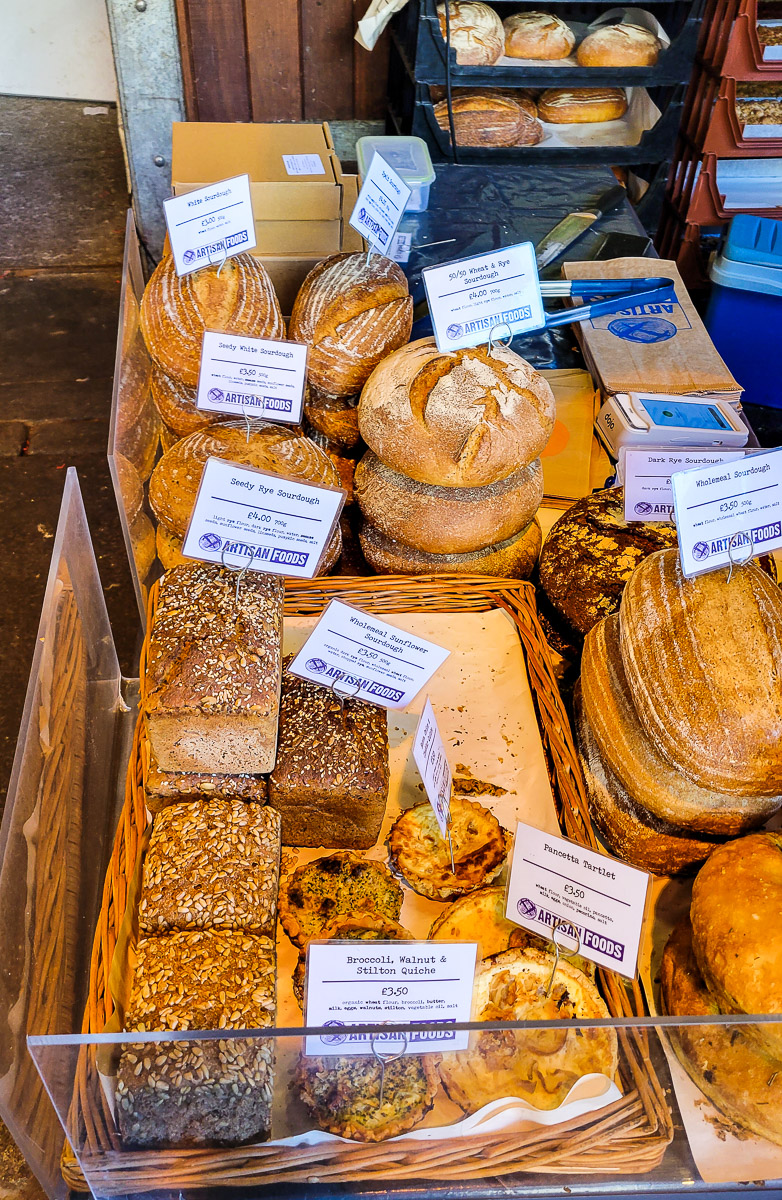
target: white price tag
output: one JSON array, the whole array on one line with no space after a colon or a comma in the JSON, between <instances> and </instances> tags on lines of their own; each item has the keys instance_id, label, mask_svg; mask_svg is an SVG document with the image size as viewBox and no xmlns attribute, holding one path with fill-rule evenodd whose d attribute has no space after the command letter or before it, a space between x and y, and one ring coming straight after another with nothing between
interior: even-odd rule
<instances>
[{"instance_id":1,"label":"white price tag","mask_svg":"<svg viewBox=\"0 0 782 1200\"><path fill-rule=\"evenodd\" d=\"M470 1021L477 952L477 943L351 941L308 944L307 952L305 1024L310 1027L334 1026L334 1034L306 1037L305 1053L315 1055L367 1055L374 1048L381 1057L468 1048L469 1032L427 1030L428 1025ZM404 1033L354 1034L342 1029L345 1025L419 1023L424 1027Z\"/></svg>"},{"instance_id":2,"label":"white price tag","mask_svg":"<svg viewBox=\"0 0 782 1200\"><path fill-rule=\"evenodd\" d=\"M674 505L671 478L672 473L734 460L744 456L744 450L720 450L686 449L681 450L622 448L620 452L620 463L624 487L624 516L627 521L668 522L673 520Z\"/></svg>"},{"instance_id":3,"label":"white price tag","mask_svg":"<svg viewBox=\"0 0 782 1200\"><path fill-rule=\"evenodd\" d=\"M306 484L239 465L226 460L210 457L205 464L195 504L183 545L183 556L239 569L247 565L251 570L300 578L314 578L324 551L330 540L345 498L344 490Z\"/></svg>"},{"instance_id":4,"label":"white price tag","mask_svg":"<svg viewBox=\"0 0 782 1200\"><path fill-rule=\"evenodd\" d=\"M295 424L300 423L306 377L308 347L302 343L245 337L222 332L204 331L196 404L199 409L222 412Z\"/></svg>"},{"instance_id":5,"label":"white price tag","mask_svg":"<svg viewBox=\"0 0 782 1200\"><path fill-rule=\"evenodd\" d=\"M530 241L426 269L422 273L438 349L444 351L473 346L488 342L491 331L496 328L499 336L516 335L543 327L545 320L534 246Z\"/></svg>"},{"instance_id":6,"label":"white price tag","mask_svg":"<svg viewBox=\"0 0 782 1200\"><path fill-rule=\"evenodd\" d=\"M517 825L506 903L506 918L551 941L555 923L568 943L578 941L580 955L630 978L635 977L639 943L651 876L614 858L597 853L568 840L547 834L520 821Z\"/></svg>"},{"instance_id":7,"label":"white price tag","mask_svg":"<svg viewBox=\"0 0 782 1200\"><path fill-rule=\"evenodd\" d=\"M394 236L392 240L388 255L393 261L400 263L407 263L409 259L412 247L412 234L408 232L397 232Z\"/></svg>"},{"instance_id":8,"label":"white price tag","mask_svg":"<svg viewBox=\"0 0 782 1200\"><path fill-rule=\"evenodd\" d=\"M447 838L452 784L452 774L430 699L427 697L415 734L413 746L413 756L420 773L429 800L435 813L442 838Z\"/></svg>"},{"instance_id":9,"label":"white price tag","mask_svg":"<svg viewBox=\"0 0 782 1200\"><path fill-rule=\"evenodd\" d=\"M372 248L387 255L392 241L412 191L398 173L376 152L368 169L348 224L367 240Z\"/></svg>"},{"instance_id":10,"label":"white price tag","mask_svg":"<svg viewBox=\"0 0 782 1200\"><path fill-rule=\"evenodd\" d=\"M286 172L290 176L313 175L325 175L326 171L320 156L315 153L304 153L300 154L283 154L282 157Z\"/></svg>"},{"instance_id":11,"label":"white price tag","mask_svg":"<svg viewBox=\"0 0 782 1200\"><path fill-rule=\"evenodd\" d=\"M169 238L177 272L180 276L250 249L256 245L255 227L251 200L249 176L245 174L163 201Z\"/></svg>"},{"instance_id":12,"label":"white price tag","mask_svg":"<svg viewBox=\"0 0 782 1200\"><path fill-rule=\"evenodd\" d=\"M746 455L741 461L674 473L672 483L681 562L684 574L689 577L729 565L731 558L739 563L754 555L763 554L782 546L782 454L776 450Z\"/></svg>"},{"instance_id":13,"label":"white price tag","mask_svg":"<svg viewBox=\"0 0 782 1200\"><path fill-rule=\"evenodd\" d=\"M339 684L339 690L347 695L390 709L402 709L411 702L449 655L450 651L398 628L380 618L338 600L332 600L288 669L294 675L328 687Z\"/></svg>"}]
</instances>

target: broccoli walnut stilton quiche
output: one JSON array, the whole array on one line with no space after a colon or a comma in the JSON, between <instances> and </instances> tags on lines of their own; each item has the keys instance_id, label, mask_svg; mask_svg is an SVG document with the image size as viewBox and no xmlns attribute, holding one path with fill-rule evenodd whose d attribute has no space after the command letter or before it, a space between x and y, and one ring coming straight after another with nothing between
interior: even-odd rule
<instances>
[{"instance_id":1,"label":"broccoli walnut stilton quiche","mask_svg":"<svg viewBox=\"0 0 782 1200\"><path fill-rule=\"evenodd\" d=\"M301 949L313 938L322 937L326 926L340 917L350 918L369 913L395 922L399 918L403 896L402 889L383 864L363 859L347 850L303 864L281 883L278 902L278 915L288 936Z\"/></svg>"}]
</instances>

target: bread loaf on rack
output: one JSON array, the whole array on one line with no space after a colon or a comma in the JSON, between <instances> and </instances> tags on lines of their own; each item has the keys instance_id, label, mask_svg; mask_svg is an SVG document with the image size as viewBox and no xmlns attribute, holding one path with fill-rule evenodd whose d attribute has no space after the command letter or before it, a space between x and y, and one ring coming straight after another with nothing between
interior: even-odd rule
<instances>
[{"instance_id":1,"label":"bread loaf on rack","mask_svg":"<svg viewBox=\"0 0 782 1200\"><path fill-rule=\"evenodd\" d=\"M504 32L502 23L496 12L489 5L473 0L449 0L450 42L459 65L491 65L501 57L504 51ZM445 40L447 31L445 4L440 3L437 9L441 34Z\"/></svg>"},{"instance_id":2,"label":"bread loaf on rack","mask_svg":"<svg viewBox=\"0 0 782 1200\"><path fill-rule=\"evenodd\" d=\"M537 12L512 13L503 22L505 38L505 54L510 57L538 60L556 60L568 57L575 46L576 38L574 33L567 23L551 13Z\"/></svg>"},{"instance_id":3,"label":"bread loaf on rack","mask_svg":"<svg viewBox=\"0 0 782 1200\"><path fill-rule=\"evenodd\" d=\"M619 119L626 113L628 104L624 88L575 88L547 89L540 97L538 103L539 116L542 121L555 124L605 122Z\"/></svg>"},{"instance_id":4,"label":"bread loaf on rack","mask_svg":"<svg viewBox=\"0 0 782 1200\"><path fill-rule=\"evenodd\" d=\"M359 534L362 553L373 570L380 574L420 575L425 574L476 574L507 578L526 579L532 574L540 549L542 529L535 518L527 527L506 541L471 552L459 554L433 554L415 549L388 537L368 522L362 524Z\"/></svg>"},{"instance_id":5,"label":"bread loaf on rack","mask_svg":"<svg viewBox=\"0 0 782 1200\"><path fill-rule=\"evenodd\" d=\"M544 132L540 122L536 119L534 102L524 101L496 91L485 90L473 92L465 91L452 97L452 112L457 143L468 147L534 145L543 140ZM434 106L434 116L443 132L451 133L447 100L442 100Z\"/></svg>"},{"instance_id":6,"label":"bread loaf on rack","mask_svg":"<svg viewBox=\"0 0 782 1200\"><path fill-rule=\"evenodd\" d=\"M230 419L228 415L196 408L196 388L190 388L169 376L158 368L153 368L150 390L151 397L157 411L168 429L181 438L199 429Z\"/></svg>"},{"instance_id":7,"label":"bread loaf on rack","mask_svg":"<svg viewBox=\"0 0 782 1200\"><path fill-rule=\"evenodd\" d=\"M657 61L662 44L654 33L640 26L625 22L608 25L597 29L587 35L579 45L577 55L578 65L590 67L606 67L645 66L654 65Z\"/></svg>"}]
</instances>

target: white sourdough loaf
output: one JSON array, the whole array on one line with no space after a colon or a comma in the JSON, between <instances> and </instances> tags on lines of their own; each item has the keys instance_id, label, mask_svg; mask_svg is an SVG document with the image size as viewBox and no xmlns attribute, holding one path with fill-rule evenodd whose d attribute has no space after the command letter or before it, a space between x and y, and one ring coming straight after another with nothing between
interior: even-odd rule
<instances>
[{"instance_id":1,"label":"white sourdough loaf","mask_svg":"<svg viewBox=\"0 0 782 1200\"><path fill-rule=\"evenodd\" d=\"M282 338L285 332L281 311L271 280L261 262L247 252L227 259L221 266L207 266L182 277L177 276L172 255L165 255L151 276L142 299L140 318L143 335L150 356L165 373L191 389L197 387L204 330L224 331L251 337Z\"/></svg>"},{"instance_id":2,"label":"white sourdough loaf","mask_svg":"<svg viewBox=\"0 0 782 1200\"><path fill-rule=\"evenodd\" d=\"M782 593L754 561L734 571L730 584L724 569L687 580L682 573L677 550L658 551L640 564L626 585L620 609L622 657L634 705L647 734L672 764L703 787L750 796L778 796L782 791Z\"/></svg>"},{"instance_id":3,"label":"white sourdough loaf","mask_svg":"<svg viewBox=\"0 0 782 1200\"><path fill-rule=\"evenodd\" d=\"M436 554L456 554L474 551L510 538L530 523L543 498L543 475L539 458L497 483L478 488L439 487L420 483L387 467L370 449L357 465L354 478L355 496L367 520L388 537L420 550Z\"/></svg>"},{"instance_id":4,"label":"white sourdough loaf","mask_svg":"<svg viewBox=\"0 0 782 1200\"><path fill-rule=\"evenodd\" d=\"M153 368L150 391L152 400L166 427L180 438L184 437L197 430L230 419L227 415L196 408L197 389L188 387L167 375L158 368Z\"/></svg>"},{"instance_id":5,"label":"white sourdough loaf","mask_svg":"<svg viewBox=\"0 0 782 1200\"><path fill-rule=\"evenodd\" d=\"M497 13L488 5L476 0L449 0L450 41L455 53L457 63L461 65L490 65L497 61L504 52L505 39L503 25ZM448 28L446 24L445 4L440 3L437 10L441 34L444 39Z\"/></svg>"},{"instance_id":6,"label":"white sourdough loaf","mask_svg":"<svg viewBox=\"0 0 782 1200\"><path fill-rule=\"evenodd\" d=\"M373 371L362 392L358 416L361 435L380 460L393 469L423 483L456 488L478 487L498 482L537 458L548 442L555 422L555 399L548 382L523 359L508 348L495 347L490 355L486 346L440 354L432 337L411 343L388 357Z\"/></svg>"},{"instance_id":7,"label":"white sourdough loaf","mask_svg":"<svg viewBox=\"0 0 782 1200\"><path fill-rule=\"evenodd\" d=\"M542 529L535 518L525 529L503 542L472 552L460 554L432 554L409 547L385 535L368 522L364 522L358 532L363 555L372 568L379 574L419 575L426 574L449 574L484 575L507 578L526 579L531 575L540 551Z\"/></svg>"},{"instance_id":8,"label":"white sourdough loaf","mask_svg":"<svg viewBox=\"0 0 782 1200\"><path fill-rule=\"evenodd\" d=\"M357 394L377 363L393 350L407 342L411 331L413 306L406 277L398 264L379 254L373 254L369 262L365 253L344 253L329 257L317 265L305 278L294 304L289 330L291 339L309 345L308 380L315 388L332 396L348 396Z\"/></svg>"}]
</instances>

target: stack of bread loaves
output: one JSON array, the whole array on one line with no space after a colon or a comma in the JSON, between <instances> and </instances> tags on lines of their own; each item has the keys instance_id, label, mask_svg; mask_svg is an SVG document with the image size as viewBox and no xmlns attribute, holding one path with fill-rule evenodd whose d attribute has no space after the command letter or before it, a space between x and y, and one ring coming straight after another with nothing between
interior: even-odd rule
<instances>
[{"instance_id":1,"label":"stack of bread loaves","mask_svg":"<svg viewBox=\"0 0 782 1200\"><path fill-rule=\"evenodd\" d=\"M782 806L782 594L757 564L749 563L729 579L725 570L685 579L676 548L650 554L637 568L624 589L620 611L596 623L585 639L577 714L578 743L593 821L611 850L633 864L663 875L680 872L701 863L722 841L758 827Z\"/></svg>"},{"instance_id":2,"label":"stack of bread loaves","mask_svg":"<svg viewBox=\"0 0 782 1200\"><path fill-rule=\"evenodd\" d=\"M360 536L365 558L377 572L413 574L455 572L527 577L538 555L541 534L535 515L544 494L540 456L554 427L555 400L547 381L524 360L506 347L476 347L442 355L431 338L398 349L375 369L362 391L358 412L360 433L370 448L356 469L355 492L365 520Z\"/></svg>"}]
</instances>

